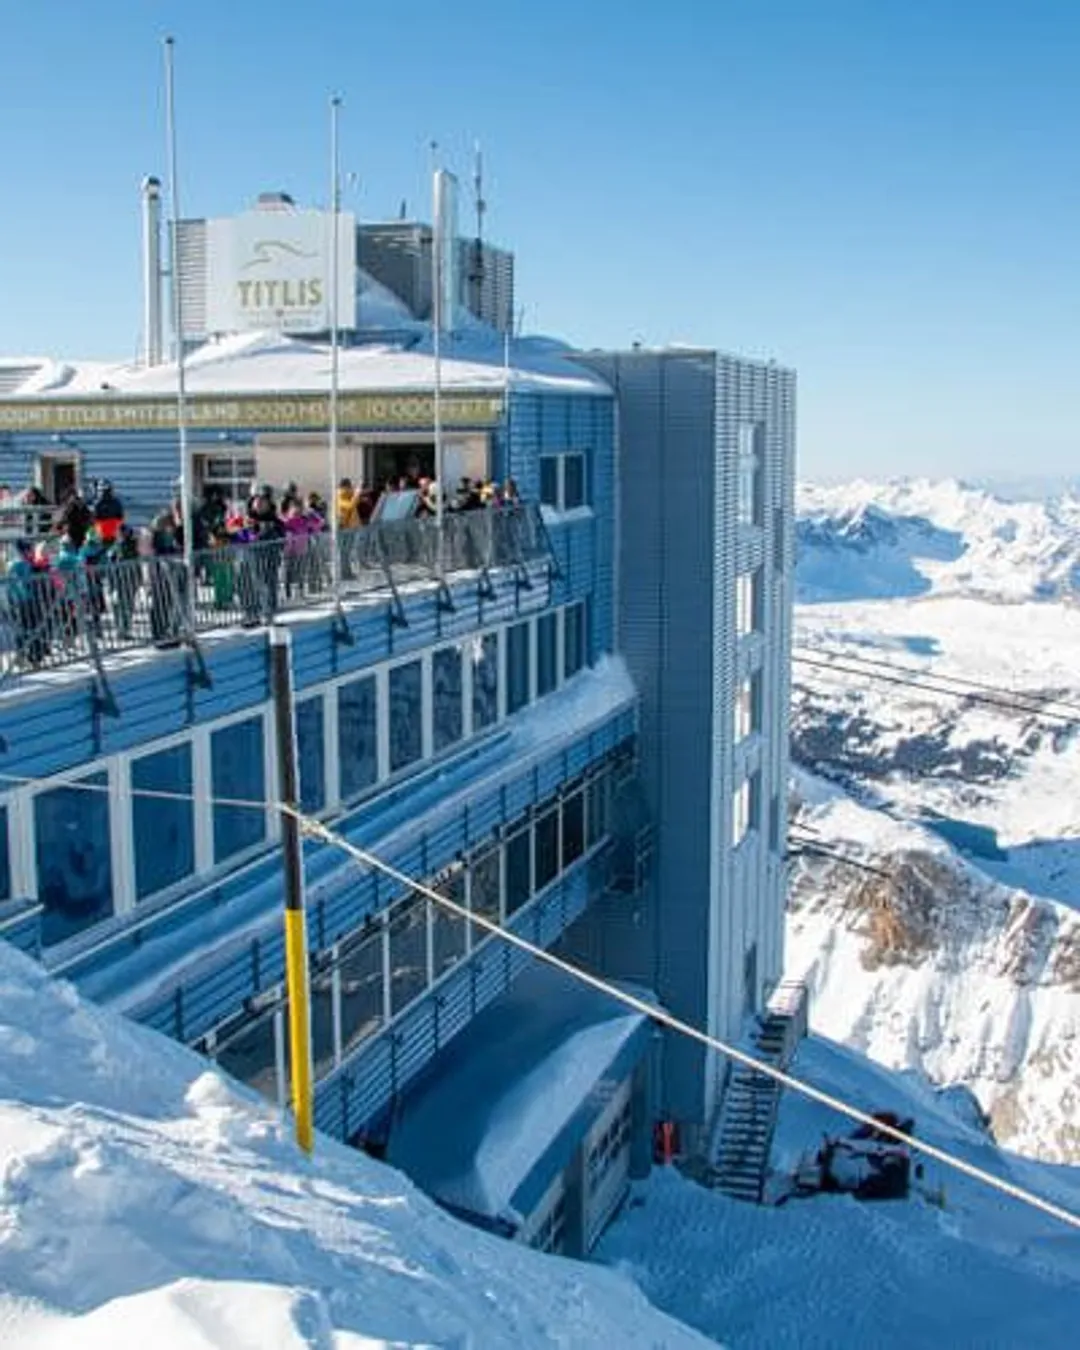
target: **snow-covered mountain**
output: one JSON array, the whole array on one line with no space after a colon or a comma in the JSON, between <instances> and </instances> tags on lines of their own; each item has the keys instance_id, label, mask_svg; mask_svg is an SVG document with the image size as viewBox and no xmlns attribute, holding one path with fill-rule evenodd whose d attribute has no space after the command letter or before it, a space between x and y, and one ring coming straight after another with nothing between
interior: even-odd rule
<instances>
[{"instance_id":1,"label":"snow-covered mountain","mask_svg":"<svg viewBox=\"0 0 1080 1350\"><path fill-rule=\"evenodd\" d=\"M1073 602L1080 556L1080 501L1008 503L954 483L915 482L803 490L792 750L801 769L795 791L802 846L840 853L879 870L871 873L811 852L797 863L789 924L790 970L811 979L814 1027L891 1067L918 1068L940 1083L964 1083L975 1092L998 1140L1034 1157L1080 1163L1080 611ZM1024 697L1024 710L982 703L975 682ZM927 674L969 681L954 697L918 685Z\"/></svg>"},{"instance_id":2,"label":"snow-covered mountain","mask_svg":"<svg viewBox=\"0 0 1080 1350\"><path fill-rule=\"evenodd\" d=\"M955 481L901 480L878 485L860 480L839 486L802 485L798 498L798 584L800 601L907 598L928 594L958 594L1013 601L1031 599L1075 601L1080 595L1080 497L1069 496L1047 501L1009 501Z\"/></svg>"}]
</instances>

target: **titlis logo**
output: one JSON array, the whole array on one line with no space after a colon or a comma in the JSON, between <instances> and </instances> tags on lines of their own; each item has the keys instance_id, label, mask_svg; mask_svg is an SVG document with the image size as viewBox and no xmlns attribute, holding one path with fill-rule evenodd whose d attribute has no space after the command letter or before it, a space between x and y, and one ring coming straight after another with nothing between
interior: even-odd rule
<instances>
[{"instance_id":1,"label":"titlis logo","mask_svg":"<svg viewBox=\"0 0 1080 1350\"><path fill-rule=\"evenodd\" d=\"M315 308L323 303L324 289L322 277L266 279L242 279L237 282L240 307L244 310L271 310L275 312ZM317 258L318 254L304 251L294 245L282 240L259 240L253 246L251 259L243 265L243 270L271 267L284 260Z\"/></svg>"}]
</instances>

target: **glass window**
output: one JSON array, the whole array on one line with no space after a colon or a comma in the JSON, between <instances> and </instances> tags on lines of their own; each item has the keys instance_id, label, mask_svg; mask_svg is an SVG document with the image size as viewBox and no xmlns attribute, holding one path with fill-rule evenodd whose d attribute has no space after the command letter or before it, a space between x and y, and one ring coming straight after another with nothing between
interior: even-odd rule
<instances>
[{"instance_id":1,"label":"glass window","mask_svg":"<svg viewBox=\"0 0 1080 1350\"><path fill-rule=\"evenodd\" d=\"M555 807L539 818L535 826L534 880L535 890L539 891L550 883L557 876L560 869L559 838L559 809Z\"/></svg>"},{"instance_id":2,"label":"glass window","mask_svg":"<svg viewBox=\"0 0 1080 1350\"><path fill-rule=\"evenodd\" d=\"M772 852L779 851L780 845L781 823L781 800L779 794L774 794L770 802L768 832L768 846Z\"/></svg>"},{"instance_id":3,"label":"glass window","mask_svg":"<svg viewBox=\"0 0 1080 1350\"><path fill-rule=\"evenodd\" d=\"M528 622L522 622L507 628L506 645L506 708L508 715L518 711L529 702L530 649L530 626Z\"/></svg>"},{"instance_id":4,"label":"glass window","mask_svg":"<svg viewBox=\"0 0 1080 1350\"><path fill-rule=\"evenodd\" d=\"M325 776L324 709L322 695L303 700L296 705L296 727L300 788L300 805L305 812L316 813L324 808L326 801Z\"/></svg>"},{"instance_id":5,"label":"glass window","mask_svg":"<svg viewBox=\"0 0 1080 1350\"><path fill-rule=\"evenodd\" d=\"M532 894L531 859L531 830L527 828L507 839L506 844L505 862L506 872L506 915L511 915L529 900Z\"/></svg>"},{"instance_id":6,"label":"glass window","mask_svg":"<svg viewBox=\"0 0 1080 1350\"><path fill-rule=\"evenodd\" d=\"M556 633L558 614L553 612L541 615L537 621L537 694L539 698L553 691L557 684L557 663Z\"/></svg>"},{"instance_id":7,"label":"glass window","mask_svg":"<svg viewBox=\"0 0 1080 1350\"><path fill-rule=\"evenodd\" d=\"M740 574L736 581L736 634L742 636L760 629L761 623L760 606L761 602L760 583L761 576L759 568L752 572Z\"/></svg>"},{"instance_id":8,"label":"glass window","mask_svg":"<svg viewBox=\"0 0 1080 1350\"><path fill-rule=\"evenodd\" d=\"M567 797L562 804L562 867L568 867L585 852L585 800L583 791L578 791Z\"/></svg>"},{"instance_id":9,"label":"glass window","mask_svg":"<svg viewBox=\"0 0 1080 1350\"><path fill-rule=\"evenodd\" d=\"M420 660L416 660L393 668L389 674L389 711L390 773L399 771L422 757L422 668Z\"/></svg>"},{"instance_id":10,"label":"glass window","mask_svg":"<svg viewBox=\"0 0 1080 1350\"><path fill-rule=\"evenodd\" d=\"M333 1029L333 995L332 972L328 969L311 978L311 1035L313 1068L316 1081L322 1078L334 1067L335 1061Z\"/></svg>"},{"instance_id":11,"label":"glass window","mask_svg":"<svg viewBox=\"0 0 1080 1350\"><path fill-rule=\"evenodd\" d=\"M34 797L35 847L39 900L43 907L41 922L42 943L47 946L63 941L112 913L112 882L110 840L110 801L107 789L107 773L98 771L69 786L47 790Z\"/></svg>"},{"instance_id":12,"label":"glass window","mask_svg":"<svg viewBox=\"0 0 1080 1350\"><path fill-rule=\"evenodd\" d=\"M472 645L473 675L473 729L478 731L495 724L498 716L498 640L496 634L487 634Z\"/></svg>"},{"instance_id":13,"label":"glass window","mask_svg":"<svg viewBox=\"0 0 1080 1350\"><path fill-rule=\"evenodd\" d=\"M384 985L383 946L385 931L380 923L374 922L370 930L350 946L340 962L342 1045L343 1058L382 1026L384 1012Z\"/></svg>"},{"instance_id":14,"label":"glass window","mask_svg":"<svg viewBox=\"0 0 1080 1350\"><path fill-rule=\"evenodd\" d=\"M212 790L214 797L259 802L265 797L265 777L263 723L262 717L254 717L214 732L211 737ZM214 804L213 813L214 856L216 863L259 843L266 834L266 808Z\"/></svg>"},{"instance_id":15,"label":"glass window","mask_svg":"<svg viewBox=\"0 0 1080 1350\"><path fill-rule=\"evenodd\" d=\"M542 456L540 460L540 499L542 504L554 507L559 507L559 458L555 456Z\"/></svg>"},{"instance_id":16,"label":"glass window","mask_svg":"<svg viewBox=\"0 0 1080 1350\"><path fill-rule=\"evenodd\" d=\"M428 979L427 952L427 901L417 897L400 902L391 911L389 925L391 996L391 1015L396 1015L427 987Z\"/></svg>"},{"instance_id":17,"label":"glass window","mask_svg":"<svg viewBox=\"0 0 1080 1350\"><path fill-rule=\"evenodd\" d=\"M462 655L460 647L454 646L435 651L432 660L433 711L433 746L436 753L461 740L463 730L462 689Z\"/></svg>"},{"instance_id":18,"label":"glass window","mask_svg":"<svg viewBox=\"0 0 1080 1350\"><path fill-rule=\"evenodd\" d=\"M229 1038L219 1043L214 1052L214 1057L219 1066L227 1073L271 1099L277 1098L277 1064L275 1022L275 1013L270 1011L253 1024L246 1025Z\"/></svg>"},{"instance_id":19,"label":"glass window","mask_svg":"<svg viewBox=\"0 0 1080 1350\"><path fill-rule=\"evenodd\" d=\"M193 792L192 747L186 742L132 761L131 768L132 809L136 896L140 900L180 880L194 871L194 803L182 797ZM177 793L176 799L139 795L144 792Z\"/></svg>"},{"instance_id":20,"label":"glass window","mask_svg":"<svg viewBox=\"0 0 1080 1350\"><path fill-rule=\"evenodd\" d=\"M0 900L7 900L11 898L11 884L9 842L8 831L8 808L3 804L0 808Z\"/></svg>"},{"instance_id":21,"label":"glass window","mask_svg":"<svg viewBox=\"0 0 1080 1350\"><path fill-rule=\"evenodd\" d=\"M760 775L756 773L739 785L733 797L733 812L732 845L737 847L751 830L760 826Z\"/></svg>"},{"instance_id":22,"label":"glass window","mask_svg":"<svg viewBox=\"0 0 1080 1350\"><path fill-rule=\"evenodd\" d=\"M749 798L750 790L748 781L744 780L735 791L732 800L732 846L737 847L746 836L749 826Z\"/></svg>"},{"instance_id":23,"label":"glass window","mask_svg":"<svg viewBox=\"0 0 1080 1350\"><path fill-rule=\"evenodd\" d=\"M346 801L374 784L377 778L377 702L375 677L370 675L340 686L338 690L338 734L341 796Z\"/></svg>"},{"instance_id":24,"label":"glass window","mask_svg":"<svg viewBox=\"0 0 1080 1350\"><path fill-rule=\"evenodd\" d=\"M608 828L607 818L608 810L608 775L604 773L590 781L586 789L588 825L587 836L588 846L593 847L606 836Z\"/></svg>"},{"instance_id":25,"label":"glass window","mask_svg":"<svg viewBox=\"0 0 1080 1350\"><path fill-rule=\"evenodd\" d=\"M568 679L578 672L585 663L585 611L582 602L567 607L563 612L564 616L564 677Z\"/></svg>"},{"instance_id":26,"label":"glass window","mask_svg":"<svg viewBox=\"0 0 1080 1350\"><path fill-rule=\"evenodd\" d=\"M470 886L470 908L473 913L497 923L501 921L500 908L500 851L495 849L472 863ZM488 936L487 930L473 926L473 943L478 943Z\"/></svg>"},{"instance_id":27,"label":"glass window","mask_svg":"<svg viewBox=\"0 0 1080 1350\"><path fill-rule=\"evenodd\" d=\"M563 456L563 507L568 511L586 504L585 475L585 456L580 453L573 453Z\"/></svg>"},{"instance_id":28,"label":"glass window","mask_svg":"<svg viewBox=\"0 0 1080 1350\"><path fill-rule=\"evenodd\" d=\"M761 474L763 427L759 422L741 425L738 430L738 519L740 524L762 525L763 501Z\"/></svg>"},{"instance_id":29,"label":"glass window","mask_svg":"<svg viewBox=\"0 0 1080 1350\"><path fill-rule=\"evenodd\" d=\"M752 733L760 729L760 707L761 681L760 672L741 682L737 691L735 707L735 739L736 743Z\"/></svg>"},{"instance_id":30,"label":"glass window","mask_svg":"<svg viewBox=\"0 0 1080 1350\"><path fill-rule=\"evenodd\" d=\"M430 901L433 949L433 974L436 979L464 956L466 941L466 921L442 907ZM460 872L438 888L439 892L459 904L465 904L464 872Z\"/></svg>"}]
</instances>

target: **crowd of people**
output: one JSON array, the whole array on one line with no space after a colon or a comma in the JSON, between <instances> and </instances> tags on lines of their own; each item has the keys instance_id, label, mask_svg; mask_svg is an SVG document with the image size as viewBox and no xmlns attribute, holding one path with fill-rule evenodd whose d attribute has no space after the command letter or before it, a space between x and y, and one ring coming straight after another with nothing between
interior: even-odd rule
<instances>
[{"instance_id":1,"label":"crowd of people","mask_svg":"<svg viewBox=\"0 0 1080 1350\"><path fill-rule=\"evenodd\" d=\"M302 493L294 482L277 491L267 483L254 483L245 502L230 501L224 489L209 484L189 513L195 567L192 579L183 567L185 519L179 496L140 527L128 519L123 501L109 481L99 479L86 494L73 490L54 508L36 486L16 496L0 483L0 519L17 527L6 565L7 616L17 653L31 666L41 665L58 645L70 646L84 625L100 636L107 621L120 641L130 641L145 596L151 640L162 645L177 641L192 584L197 598L216 610L238 609L246 627L269 621L285 595L326 586L329 552L312 541L330 531L330 507L317 492ZM432 518L439 512L438 484L412 472L377 489L341 478L333 504L340 532L356 531L381 518ZM453 513L518 504L516 484L462 479L454 493L444 496L442 510Z\"/></svg>"}]
</instances>

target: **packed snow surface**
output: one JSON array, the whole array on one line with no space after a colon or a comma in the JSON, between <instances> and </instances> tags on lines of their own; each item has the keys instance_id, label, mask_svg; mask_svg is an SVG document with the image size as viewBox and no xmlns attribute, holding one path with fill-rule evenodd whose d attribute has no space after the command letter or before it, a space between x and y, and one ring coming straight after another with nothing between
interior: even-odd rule
<instances>
[{"instance_id":1,"label":"packed snow surface","mask_svg":"<svg viewBox=\"0 0 1080 1350\"><path fill-rule=\"evenodd\" d=\"M708 1342L650 1307L630 1282L610 1272L547 1257L465 1227L441 1212L396 1171L322 1138L311 1162L299 1155L275 1112L183 1048L80 1000L70 986L53 981L24 957L0 942L0 1344L32 1350L312 1350L359 1350L363 1347L447 1347L478 1350L603 1346L686 1349Z\"/></svg>"},{"instance_id":2,"label":"packed snow surface","mask_svg":"<svg viewBox=\"0 0 1080 1350\"><path fill-rule=\"evenodd\" d=\"M886 872L884 879L826 858L805 857L796 876L788 928L789 973L810 980L814 1028L860 1049L890 1067L915 1068L974 1090L1000 1141L1031 1156L1080 1163L1080 686L1080 607L1075 606L1076 559L1080 557L1080 501L1006 502L956 484L924 482L802 490L800 604L794 669L793 750L796 763L812 772L795 780L801 837ZM1034 703L1035 711L982 703L976 684ZM957 696L918 687L926 675L970 681L952 686Z\"/></svg>"},{"instance_id":3,"label":"packed snow surface","mask_svg":"<svg viewBox=\"0 0 1080 1350\"><path fill-rule=\"evenodd\" d=\"M656 1304L736 1350L942 1350L1066 1349L1075 1345L1080 1292L1080 1233L931 1163L923 1182L908 1201L858 1202L846 1196L815 1196L772 1208L739 1203L684 1179L672 1169L656 1170L601 1241L598 1256L637 1281ZM917 1134L1074 1212L1080 1212L1080 1174L1003 1155L963 1114L963 1104L936 1092L921 1077L889 1074L855 1053L814 1038L800 1049L795 1071L816 1085L868 1110L892 1109L915 1117ZM788 1092L782 1102L773 1164L793 1170L802 1153L817 1149L823 1136L849 1133L849 1121Z\"/></svg>"}]
</instances>

